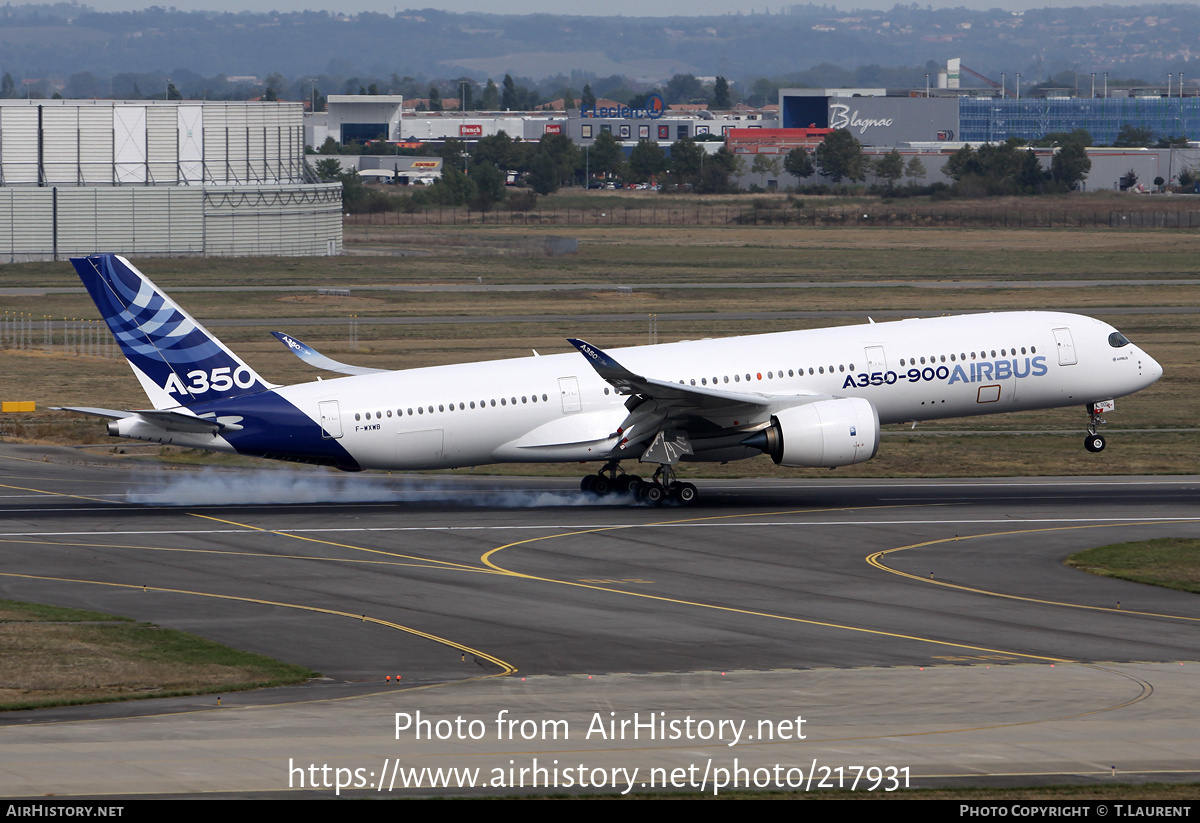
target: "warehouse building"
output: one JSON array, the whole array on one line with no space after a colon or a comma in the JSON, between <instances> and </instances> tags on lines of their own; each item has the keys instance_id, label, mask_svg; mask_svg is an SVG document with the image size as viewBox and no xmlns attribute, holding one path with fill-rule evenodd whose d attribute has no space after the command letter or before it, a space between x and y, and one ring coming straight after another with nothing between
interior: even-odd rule
<instances>
[{"instance_id":1,"label":"warehouse building","mask_svg":"<svg viewBox=\"0 0 1200 823\"><path fill-rule=\"evenodd\" d=\"M305 162L301 103L73 100L1 100L0 105L0 261L55 259L104 251L135 255L328 255L342 251L341 185L318 183Z\"/></svg>"}]
</instances>

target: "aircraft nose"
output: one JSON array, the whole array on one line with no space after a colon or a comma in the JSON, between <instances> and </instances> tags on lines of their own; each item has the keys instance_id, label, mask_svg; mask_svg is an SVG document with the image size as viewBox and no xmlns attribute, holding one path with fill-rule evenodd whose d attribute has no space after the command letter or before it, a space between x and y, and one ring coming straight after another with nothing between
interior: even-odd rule
<instances>
[{"instance_id":1,"label":"aircraft nose","mask_svg":"<svg viewBox=\"0 0 1200 823\"><path fill-rule=\"evenodd\" d=\"M1163 368L1155 359L1142 351L1141 364L1141 371L1146 381L1146 385L1150 385L1160 379L1163 373Z\"/></svg>"}]
</instances>

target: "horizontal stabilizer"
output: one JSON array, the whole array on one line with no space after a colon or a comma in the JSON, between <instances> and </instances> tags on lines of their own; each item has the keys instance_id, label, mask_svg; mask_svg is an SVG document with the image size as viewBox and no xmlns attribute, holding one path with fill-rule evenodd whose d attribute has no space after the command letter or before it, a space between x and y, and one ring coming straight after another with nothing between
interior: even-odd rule
<instances>
[{"instance_id":1,"label":"horizontal stabilizer","mask_svg":"<svg viewBox=\"0 0 1200 823\"><path fill-rule=\"evenodd\" d=\"M154 410L141 410L123 411L91 407L54 407L54 410L70 411L110 419L122 419L138 417L166 431L214 434L221 431L239 431L242 427L237 423L241 418L212 419L174 411Z\"/></svg>"},{"instance_id":2,"label":"horizontal stabilizer","mask_svg":"<svg viewBox=\"0 0 1200 823\"><path fill-rule=\"evenodd\" d=\"M316 368L348 375L359 375L384 373L388 370L349 365L332 359L318 352L314 349L295 338L280 332L271 333L300 359L307 364Z\"/></svg>"}]
</instances>

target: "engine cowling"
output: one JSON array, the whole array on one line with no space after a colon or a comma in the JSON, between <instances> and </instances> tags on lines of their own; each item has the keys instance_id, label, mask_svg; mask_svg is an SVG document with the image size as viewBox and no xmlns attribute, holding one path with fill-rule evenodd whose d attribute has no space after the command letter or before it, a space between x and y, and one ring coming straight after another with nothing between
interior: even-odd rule
<instances>
[{"instance_id":1,"label":"engine cowling","mask_svg":"<svg viewBox=\"0 0 1200 823\"><path fill-rule=\"evenodd\" d=\"M861 398L840 398L818 401L782 410L772 417L770 426L746 439L743 444L757 448L770 455L776 464L788 467L834 467L864 462L876 456L880 440L880 427L877 409L868 401Z\"/></svg>"}]
</instances>

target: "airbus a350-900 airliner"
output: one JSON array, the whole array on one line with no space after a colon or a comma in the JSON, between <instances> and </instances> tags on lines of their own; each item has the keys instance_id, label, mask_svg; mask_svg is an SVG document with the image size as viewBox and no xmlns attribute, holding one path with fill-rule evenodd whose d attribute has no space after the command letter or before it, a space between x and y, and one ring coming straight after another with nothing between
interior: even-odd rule
<instances>
[{"instance_id":1,"label":"airbus a350-900 airliner","mask_svg":"<svg viewBox=\"0 0 1200 823\"><path fill-rule=\"evenodd\" d=\"M501 463L600 462L604 466L581 481L583 490L599 495L622 491L650 503L695 501L696 486L676 480L674 468L680 461L730 461L767 453L783 467L836 467L871 460L879 446L881 424L1080 405L1088 411L1086 449L1098 453L1106 443L1096 429L1113 398L1140 391L1161 377L1162 366L1110 325L1085 316L1054 312L988 313L681 342L605 351L575 338L571 353L393 371L357 367L331 360L284 333L274 335L309 364L348 376L288 386L269 384L125 259L109 253L71 260L154 407L142 410L68 409L109 418L109 434L159 443L359 470L437 469ZM648 481L622 471L621 460L635 460L658 467Z\"/></svg>"}]
</instances>

